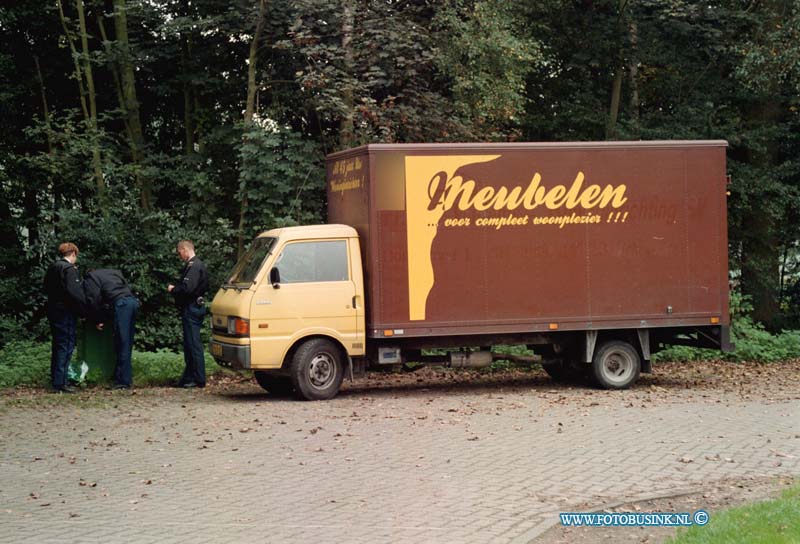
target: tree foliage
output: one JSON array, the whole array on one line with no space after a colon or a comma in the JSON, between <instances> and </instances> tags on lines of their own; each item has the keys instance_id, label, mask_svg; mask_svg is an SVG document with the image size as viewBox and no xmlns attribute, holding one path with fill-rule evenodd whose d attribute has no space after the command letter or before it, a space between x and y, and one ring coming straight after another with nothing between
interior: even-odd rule
<instances>
[{"instance_id":1,"label":"tree foliage","mask_svg":"<svg viewBox=\"0 0 800 544\"><path fill-rule=\"evenodd\" d=\"M800 211L797 204L800 169L800 10L796 1L580 0L505 1L497 0L232 0L20 0L0 6L0 279L0 344L16 337L45 335L41 278L59 240L79 243L83 268L101 265L121 268L145 301L140 323L139 347L175 346L180 331L164 291L164 277L180 270L172 249L177 238L192 238L211 269L215 288L228 271L240 244L267 227L325 221L324 154L370 142L646 139L726 139L732 184L729 204L731 265L735 282L752 299L754 318L772 329L800 326Z\"/></svg>"}]
</instances>

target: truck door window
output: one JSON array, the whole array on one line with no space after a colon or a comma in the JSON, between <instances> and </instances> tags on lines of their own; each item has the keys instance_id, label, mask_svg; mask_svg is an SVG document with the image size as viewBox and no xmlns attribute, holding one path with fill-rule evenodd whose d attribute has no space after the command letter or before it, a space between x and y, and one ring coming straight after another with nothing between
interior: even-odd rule
<instances>
[{"instance_id":1,"label":"truck door window","mask_svg":"<svg viewBox=\"0 0 800 544\"><path fill-rule=\"evenodd\" d=\"M329 241L299 242L287 245L275 263L280 273L281 283L325 282L332 281L345 281L349 279L346 241L342 240Z\"/></svg>"}]
</instances>

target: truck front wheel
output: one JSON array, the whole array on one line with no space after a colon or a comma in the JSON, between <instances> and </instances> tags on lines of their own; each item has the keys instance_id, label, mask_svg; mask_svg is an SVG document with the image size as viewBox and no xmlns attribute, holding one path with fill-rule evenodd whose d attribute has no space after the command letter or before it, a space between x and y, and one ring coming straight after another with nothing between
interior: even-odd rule
<instances>
[{"instance_id":1,"label":"truck front wheel","mask_svg":"<svg viewBox=\"0 0 800 544\"><path fill-rule=\"evenodd\" d=\"M641 360L636 349L627 342L616 340L603 343L595 352L592 363L592 369L594 378L599 387L606 389L627 389L638 379L641 365Z\"/></svg>"},{"instance_id":2,"label":"truck front wheel","mask_svg":"<svg viewBox=\"0 0 800 544\"><path fill-rule=\"evenodd\" d=\"M304 342L295 352L292 358L290 370L290 377L297 396L305 400L326 400L335 396L338 392L343 379L343 367L340 351L333 343L326 339L316 338Z\"/></svg>"}]
</instances>

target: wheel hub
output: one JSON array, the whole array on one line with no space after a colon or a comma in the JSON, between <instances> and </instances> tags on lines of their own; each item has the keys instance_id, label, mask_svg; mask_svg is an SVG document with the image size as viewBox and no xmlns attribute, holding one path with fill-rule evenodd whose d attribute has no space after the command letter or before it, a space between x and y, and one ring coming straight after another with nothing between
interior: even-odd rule
<instances>
[{"instance_id":1,"label":"wheel hub","mask_svg":"<svg viewBox=\"0 0 800 544\"><path fill-rule=\"evenodd\" d=\"M332 357L327 354L322 353L317 355L313 358L309 367L309 378L311 383L315 388L322 389L329 385L333 380L335 376L335 365Z\"/></svg>"},{"instance_id":2,"label":"wheel hub","mask_svg":"<svg viewBox=\"0 0 800 544\"><path fill-rule=\"evenodd\" d=\"M606 358L603 366L606 376L613 381L624 381L633 370L633 362L627 354L620 352L612 352Z\"/></svg>"}]
</instances>

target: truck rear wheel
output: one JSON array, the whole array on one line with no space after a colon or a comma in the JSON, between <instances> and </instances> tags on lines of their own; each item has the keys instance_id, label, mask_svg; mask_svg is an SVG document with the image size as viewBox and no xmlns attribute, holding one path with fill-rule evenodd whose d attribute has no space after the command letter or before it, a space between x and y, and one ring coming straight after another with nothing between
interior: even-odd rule
<instances>
[{"instance_id":1,"label":"truck rear wheel","mask_svg":"<svg viewBox=\"0 0 800 544\"><path fill-rule=\"evenodd\" d=\"M290 369L291 382L298 397L305 400L326 400L335 396L338 392L342 382L344 373L340 350L329 340L318 338L305 341L295 352L292 358Z\"/></svg>"},{"instance_id":2,"label":"truck rear wheel","mask_svg":"<svg viewBox=\"0 0 800 544\"><path fill-rule=\"evenodd\" d=\"M636 349L627 342L616 340L603 343L595 352L592 363L593 376L598 386L605 389L627 389L638 379L641 365L641 359Z\"/></svg>"},{"instance_id":3,"label":"truck rear wheel","mask_svg":"<svg viewBox=\"0 0 800 544\"><path fill-rule=\"evenodd\" d=\"M254 371L254 375L257 382L264 390L276 396L287 396L291 394L293 390L293 386L289 377L277 375L271 372L263 371Z\"/></svg>"}]
</instances>

